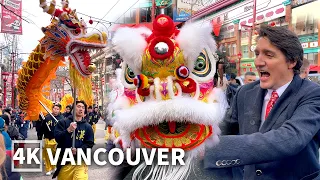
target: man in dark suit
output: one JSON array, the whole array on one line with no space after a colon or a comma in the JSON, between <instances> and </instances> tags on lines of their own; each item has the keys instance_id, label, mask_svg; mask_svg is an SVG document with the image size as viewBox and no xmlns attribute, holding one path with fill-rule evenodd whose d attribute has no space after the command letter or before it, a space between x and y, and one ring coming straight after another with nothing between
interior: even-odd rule
<instances>
[{"instance_id":1,"label":"man in dark suit","mask_svg":"<svg viewBox=\"0 0 320 180\"><path fill-rule=\"evenodd\" d=\"M320 142L320 87L314 83L300 78L299 73L303 58L303 50L298 38L293 32L281 27L272 27L262 26L259 31L255 53L255 64L260 77L260 80L241 87L238 91L234 99L231 118L227 118L221 126L223 133L228 135L222 135L220 138L220 143L213 147L207 147L204 156L204 168L211 170L229 170L233 167L233 173L229 172L228 175L233 175L232 179L275 179L288 179L292 180L299 179L316 179L320 178L320 168L318 159L319 155L318 151ZM225 176L220 179L228 179Z\"/></svg>"}]
</instances>

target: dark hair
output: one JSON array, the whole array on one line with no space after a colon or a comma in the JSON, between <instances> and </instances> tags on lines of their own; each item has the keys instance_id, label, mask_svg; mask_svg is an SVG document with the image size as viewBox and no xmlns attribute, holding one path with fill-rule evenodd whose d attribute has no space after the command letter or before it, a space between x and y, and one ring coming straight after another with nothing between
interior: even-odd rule
<instances>
[{"instance_id":1,"label":"dark hair","mask_svg":"<svg viewBox=\"0 0 320 180\"><path fill-rule=\"evenodd\" d=\"M61 109L61 105L59 103L55 103L52 108L56 107L55 106L60 108L58 109Z\"/></svg>"},{"instance_id":2,"label":"dark hair","mask_svg":"<svg viewBox=\"0 0 320 180\"><path fill-rule=\"evenodd\" d=\"M87 104L82 100L77 100L76 103L76 105L80 103L82 103L84 105L85 109L85 114L87 111Z\"/></svg>"},{"instance_id":3,"label":"dark hair","mask_svg":"<svg viewBox=\"0 0 320 180\"><path fill-rule=\"evenodd\" d=\"M282 27L273 27L265 25L261 25L257 39L257 40L262 37L267 37L272 45L276 46L284 55L286 57L286 61L289 62L296 63L295 67L293 69L295 74L299 74L300 72L300 67L302 66L303 56L303 49L299 40L299 39L295 33L286 28Z\"/></svg>"},{"instance_id":4,"label":"dark hair","mask_svg":"<svg viewBox=\"0 0 320 180\"><path fill-rule=\"evenodd\" d=\"M253 72L249 71L245 73L245 76L255 76L257 75Z\"/></svg>"},{"instance_id":5,"label":"dark hair","mask_svg":"<svg viewBox=\"0 0 320 180\"><path fill-rule=\"evenodd\" d=\"M10 123L10 121L8 115L4 114L0 116L5 120L5 123L8 127Z\"/></svg>"},{"instance_id":6,"label":"dark hair","mask_svg":"<svg viewBox=\"0 0 320 180\"><path fill-rule=\"evenodd\" d=\"M72 110L72 106L71 105L67 105L66 108L70 108L68 109Z\"/></svg>"},{"instance_id":7,"label":"dark hair","mask_svg":"<svg viewBox=\"0 0 320 180\"><path fill-rule=\"evenodd\" d=\"M88 109L92 109L92 106L89 106Z\"/></svg>"},{"instance_id":8,"label":"dark hair","mask_svg":"<svg viewBox=\"0 0 320 180\"><path fill-rule=\"evenodd\" d=\"M230 79L236 79L236 74L232 73L230 75Z\"/></svg>"},{"instance_id":9,"label":"dark hair","mask_svg":"<svg viewBox=\"0 0 320 180\"><path fill-rule=\"evenodd\" d=\"M5 112L9 113L11 116L11 111L10 113L11 109L12 108L5 108L4 111Z\"/></svg>"}]
</instances>

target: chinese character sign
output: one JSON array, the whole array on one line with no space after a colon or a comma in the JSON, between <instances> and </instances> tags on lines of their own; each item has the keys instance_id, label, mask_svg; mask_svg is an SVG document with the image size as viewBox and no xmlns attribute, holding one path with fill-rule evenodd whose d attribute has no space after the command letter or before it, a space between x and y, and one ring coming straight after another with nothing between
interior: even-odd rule
<instances>
[{"instance_id":1,"label":"chinese character sign","mask_svg":"<svg viewBox=\"0 0 320 180\"><path fill-rule=\"evenodd\" d=\"M21 17L22 7L22 0L2 0L2 2L4 6L2 6L2 12L1 27L1 31L2 33L19 34L21 35L22 33L22 19L19 17Z\"/></svg>"}]
</instances>

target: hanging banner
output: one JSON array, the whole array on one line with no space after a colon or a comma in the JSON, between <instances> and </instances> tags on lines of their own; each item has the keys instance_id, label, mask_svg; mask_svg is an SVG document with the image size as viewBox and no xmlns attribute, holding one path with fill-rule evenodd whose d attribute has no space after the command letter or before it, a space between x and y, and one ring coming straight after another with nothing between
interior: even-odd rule
<instances>
[{"instance_id":1,"label":"hanging banner","mask_svg":"<svg viewBox=\"0 0 320 180\"><path fill-rule=\"evenodd\" d=\"M216 17L212 19L213 31L215 35L215 36L219 36L221 27L222 27L224 18L219 16L217 17Z\"/></svg>"},{"instance_id":2,"label":"hanging banner","mask_svg":"<svg viewBox=\"0 0 320 180\"><path fill-rule=\"evenodd\" d=\"M22 0L2 0L2 4L5 6L2 6L2 10L1 27L1 31L2 33L17 34L22 35L22 19L20 18L22 15Z\"/></svg>"}]
</instances>

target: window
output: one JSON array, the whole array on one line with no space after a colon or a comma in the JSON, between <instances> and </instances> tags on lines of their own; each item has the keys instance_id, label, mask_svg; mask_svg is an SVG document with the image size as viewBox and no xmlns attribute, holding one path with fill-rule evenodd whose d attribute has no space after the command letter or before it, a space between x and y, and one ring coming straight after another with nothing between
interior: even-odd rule
<instances>
[{"instance_id":1,"label":"window","mask_svg":"<svg viewBox=\"0 0 320 180\"><path fill-rule=\"evenodd\" d=\"M305 56L309 61L311 65L317 65L318 57L318 53L307 53L309 54L304 54L304 58Z\"/></svg>"},{"instance_id":2,"label":"window","mask_svg":"<svg viewBox=\"0 0 320 180\"><path fill-rule=\"evenodd\" d=\"M249 50L247 45L243 46L241 46L242 54L243 58L248 58L249 56Z\"/></svg>"},{"instance_id":3,"label":"window","mask_svg":"<svg viewBox=\"0 0 320 180\"><path fill-rule=\"evenodd\" d=\"M241 31L241 38L245 38L249 37L249 32L247 31Z\"/></svg>"},{"instance_id":4,"label":"window","mask_svg":"<svg viewBox=\"0 0 320 180\"><path fill-rule=\"evenodd\" d=\"M232 44L232 55L236 55L236 44L234 44L236 43Z\"/></svg>"}]
</instances>

